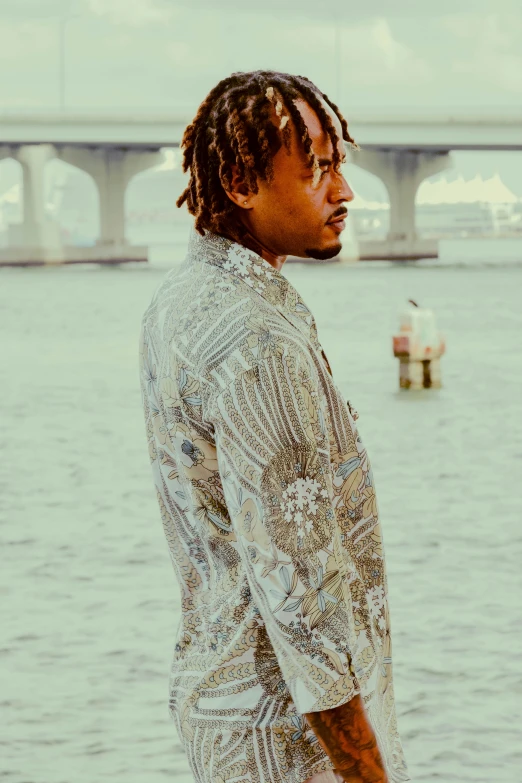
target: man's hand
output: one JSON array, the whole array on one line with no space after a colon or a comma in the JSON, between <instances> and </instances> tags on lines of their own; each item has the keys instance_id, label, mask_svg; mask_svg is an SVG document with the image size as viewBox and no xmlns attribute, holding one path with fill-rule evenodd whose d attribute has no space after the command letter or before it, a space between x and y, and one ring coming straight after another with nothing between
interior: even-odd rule
<instances>
[{"instance_id":1,"label":"man's hand","mask_svg":"<svg viewBox=\"0 0 522 783\"><path fill-rule=\"evenodd\" d=\"M305 713L307 719L323 748L335 766L335 772L340 775L346 783L388 783L388 779L373 730L368 720L361 696L357 695L348 702L336 708L319 712Z\"/></svg>"}]
</instances>

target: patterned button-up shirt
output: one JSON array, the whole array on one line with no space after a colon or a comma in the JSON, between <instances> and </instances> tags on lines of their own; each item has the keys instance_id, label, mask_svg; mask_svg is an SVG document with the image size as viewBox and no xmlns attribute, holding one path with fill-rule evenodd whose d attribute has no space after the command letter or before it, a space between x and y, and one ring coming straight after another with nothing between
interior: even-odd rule
<instances>
[{"instance_id":1,"label":"patterned button-up shirt","mask_svg":"<svg viewBox=\"0 0 522 783\"><path fill-rule=\"evenodd\" d=\"M303 714L334 708L361 694L391 782L410 780L396 723L385 559L371 467L355 421L357 415L336 386L319 340L314 316L290 282L257 253L210 231L202 237L192 228L186 260L168 272L143 316L140 343L141 386L149 451L157 499L181 596L181 613L169 680L169 710L197 783L301 783L315 773L334 768Z\"/></svg>"}]
</instances>

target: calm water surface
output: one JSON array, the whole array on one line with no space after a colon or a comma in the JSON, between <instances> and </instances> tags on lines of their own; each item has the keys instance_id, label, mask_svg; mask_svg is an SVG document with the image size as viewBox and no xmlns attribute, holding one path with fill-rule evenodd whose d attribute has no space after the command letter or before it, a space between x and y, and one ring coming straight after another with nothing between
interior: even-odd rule
<instances>
[{"instance_id":1,"label":"calm water surface","mask_svg":"<svg viewBox=\"0 0 522 783\"><path fill-rule=\"evenodd\" d=\"M91 783L102 780L148 783L193 783L167 708L167 680L180 607L179 593L164 539L147 453L137 367L140 319L167 266L115 268L0 269L0 515L2 616L0 778L7 783ZM383 526L388 569L397 709L404 746L413 781L517 783L522 769L522 506L520 489L522 473L522 267L474 268L381 265L335 266L294 264L284 270L315 313L321 339L339 386L359 411L361 433L372 457ZM414 393L398 392L398 366L391 353L391 336L397 327L397 312L409 297L434 309L449 349L442 362L443 390Z\"/></svg>"}]
</instances>

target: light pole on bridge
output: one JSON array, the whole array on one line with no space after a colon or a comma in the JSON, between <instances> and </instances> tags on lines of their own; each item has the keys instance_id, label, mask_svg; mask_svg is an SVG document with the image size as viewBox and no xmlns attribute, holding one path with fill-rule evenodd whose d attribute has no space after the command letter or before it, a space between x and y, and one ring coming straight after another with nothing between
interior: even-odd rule
<instances>
[{"instance_id":1,"label":"light pole on bridge","mask_svg":"<svg viewBox=\"0 0 522 783\"><path fill-rule=\"evenodd\" d=\"M62 5L62 11L59 18L59 107L62 112L65 108L66 90L66 30L68 22L72 19L78 18L82 14L74 13L70 13L74 0L63 0Z\"/></svg>"},{"instance_id":2,"label":"light pole on bridge","mask_svg":"<svg viewBox=\"0 0 522 783\"><path fill-rule=\"evenodd\" d=\"M336 103L342 111L342 107L340 105L341 101L342 81L342 43L341 39L342 29L339 24L334 24L334 50L335 72L335 85Z\"/></svg>"}]
</instances>

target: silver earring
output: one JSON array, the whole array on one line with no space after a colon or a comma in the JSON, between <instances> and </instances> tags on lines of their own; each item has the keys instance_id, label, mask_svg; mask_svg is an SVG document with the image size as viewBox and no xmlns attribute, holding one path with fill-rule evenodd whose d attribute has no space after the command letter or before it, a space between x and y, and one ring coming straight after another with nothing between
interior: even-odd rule
<instances>
[{"instance_id":1,"label":"silver earring","mask_svg":"<svg viewBox=\"0 0 522 783\"><path fill-rule=\"evenodd\" d=\"M245 206L247 203L247 201L244 201Z\"/></svg>"}]
</instances>

